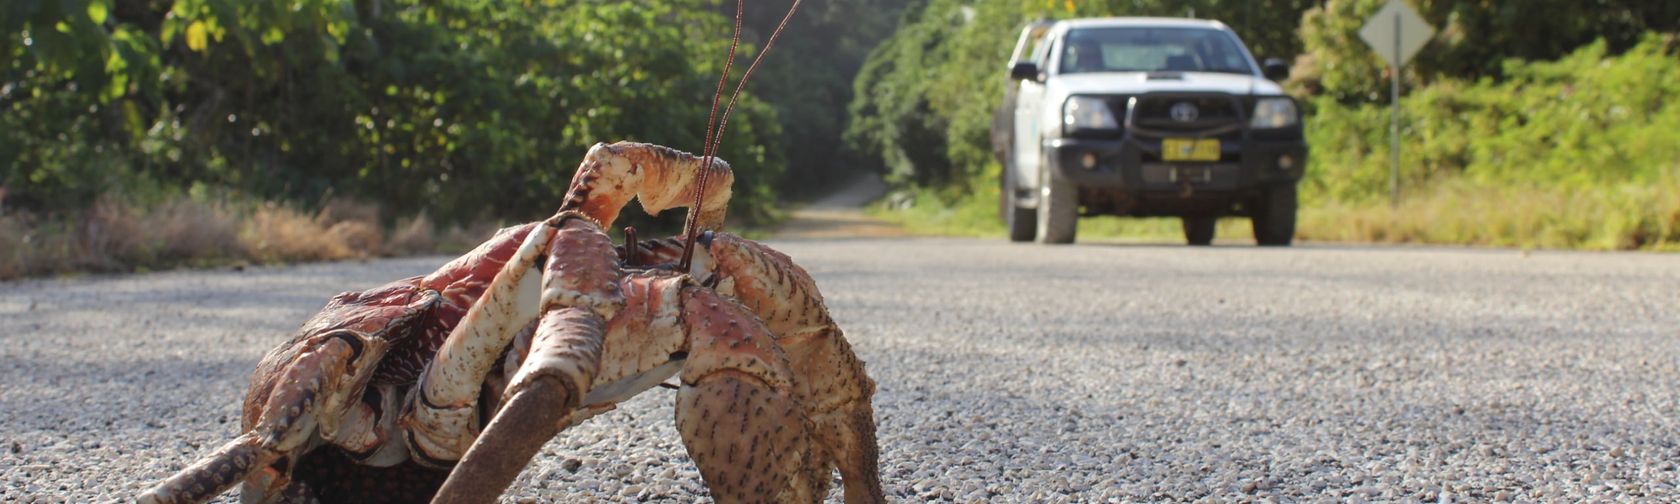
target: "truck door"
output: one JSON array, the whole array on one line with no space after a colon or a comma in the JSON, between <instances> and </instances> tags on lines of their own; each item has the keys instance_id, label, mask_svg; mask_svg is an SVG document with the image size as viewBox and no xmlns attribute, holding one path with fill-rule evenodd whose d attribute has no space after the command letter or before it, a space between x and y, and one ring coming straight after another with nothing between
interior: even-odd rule
<instances>
[{"instance_id":1,"label":"truck door","mask_svg":"<svg viewBox=\"0 0 1680 504\"><path fill-rule=\"evenodd\" d=\"M1033 189L1038 187L1041 155L1041 122L1045 84L1036 80L1023 79L1017 82L1015 102L1012 152L1015 170L1007 175L1015 177L1015 187L1019 189ZM1030 25L1023 37L1030 60L1039 66L1041 73L1046 71L1048 48L1053 43L1045 36L1049 23ZM1023 202L1036 202L1037 191L1031 191L1029 195L1024 195Z\"/></svg>"}]
</instances>

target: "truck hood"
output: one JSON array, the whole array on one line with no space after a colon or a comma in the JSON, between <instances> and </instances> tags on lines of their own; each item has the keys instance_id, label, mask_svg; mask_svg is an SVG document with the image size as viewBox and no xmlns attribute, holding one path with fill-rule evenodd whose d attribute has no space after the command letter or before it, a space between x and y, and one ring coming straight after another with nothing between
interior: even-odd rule
<instances>
[{"instance_id":1,"label":"truck hood","mask_svg":"<svg viewBox=\"0 0 1680 504\"><path fill-rule=\"evenodd\" d=\"M1186 72L1116 72L1112 73L1088 73L1062 74L1054 76L1048 85L1052 94L1061 97L1090 94L1098 95L1121 94L1129 95L1156 92L1213 92L1237 95L1281 95L1284 91L1276 84L1258 76L1226 73Z\"/></svg>"}]
</instances>

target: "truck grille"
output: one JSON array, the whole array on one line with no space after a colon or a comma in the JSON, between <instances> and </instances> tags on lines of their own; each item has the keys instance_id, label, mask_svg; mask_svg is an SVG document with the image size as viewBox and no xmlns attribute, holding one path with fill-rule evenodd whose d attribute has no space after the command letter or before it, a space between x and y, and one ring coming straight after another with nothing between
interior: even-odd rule
<instances>
[{"instance_id":1,"label":"truck grille","mask_svg":"<svg viewBox=\"0 0 1680 504\"><path fill-rule=\"evenodd\" d=\"M1173 134L1205 134L1234 127L1240 129L1247 116L1241 108L1241 101L1229 95L1217 94L1175 95L1161 95L1151 94L1138 96L1131 115L1132 125L1139 130L1150 130ZM1174 107L1193 108L1194 114L1175 117Z\"/></svg>"}]
</instances>

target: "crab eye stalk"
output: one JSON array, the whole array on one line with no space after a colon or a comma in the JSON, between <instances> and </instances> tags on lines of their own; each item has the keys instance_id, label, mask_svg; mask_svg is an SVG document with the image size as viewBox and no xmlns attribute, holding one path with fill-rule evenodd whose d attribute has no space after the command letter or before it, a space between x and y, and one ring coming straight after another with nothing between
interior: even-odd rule
<instances>
[{"instance_id":1,"label":"crab eye stalk","mask_svg":"<svg viewBox=\"0 0 1680 504\"><path fill-rule=\"evenodd\" d=\"M638 243L636 231L633 227L625 227L623 230L625 238L625 252L623 260L626 267L633 267L637 265L638 247ZM699 204L697 200L696 207L697 209Z\"/></svg>"}]
</instances>

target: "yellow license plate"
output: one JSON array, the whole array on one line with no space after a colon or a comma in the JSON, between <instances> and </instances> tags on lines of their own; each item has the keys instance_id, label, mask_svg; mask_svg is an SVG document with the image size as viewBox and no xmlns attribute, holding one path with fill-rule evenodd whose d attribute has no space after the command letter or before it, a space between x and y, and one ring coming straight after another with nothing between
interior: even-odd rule
<instances>
[{"instance_id":1,"label":"yellow license plate","mask_svg":"<svg viewBox=\"0 0 1680 504\"><path fill-rule=\"evenodd\" d=\"M1167 161L1216 161L1220 159L1220 141L1215 139L1167 138L1162 140L1162 160Z\"/></svg>"}]
</instances>

